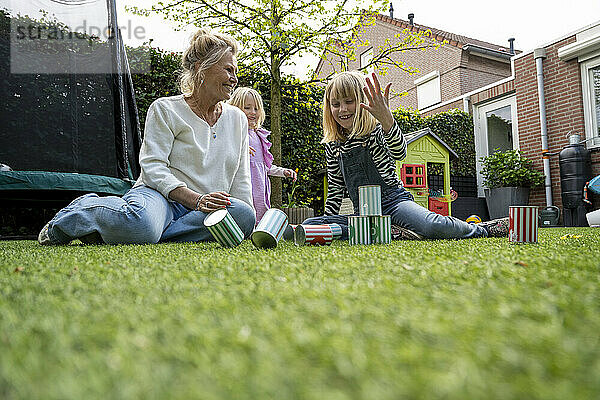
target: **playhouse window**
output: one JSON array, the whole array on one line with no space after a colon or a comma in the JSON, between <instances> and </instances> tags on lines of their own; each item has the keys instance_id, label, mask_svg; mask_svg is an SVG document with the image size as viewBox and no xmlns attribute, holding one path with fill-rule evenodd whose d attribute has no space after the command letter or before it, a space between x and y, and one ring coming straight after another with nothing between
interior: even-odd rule
<instances>
[{"instance_id":1,"label":"playhouse window","mask_svg":"<svg viewBox=\"0 0 600 400\"><path fill-rule=\"evenodd\" d=\"M426 187L426 169L424 164L403 164L401 172L401 177L405 187Z\"/></svg>"}]
</instances>

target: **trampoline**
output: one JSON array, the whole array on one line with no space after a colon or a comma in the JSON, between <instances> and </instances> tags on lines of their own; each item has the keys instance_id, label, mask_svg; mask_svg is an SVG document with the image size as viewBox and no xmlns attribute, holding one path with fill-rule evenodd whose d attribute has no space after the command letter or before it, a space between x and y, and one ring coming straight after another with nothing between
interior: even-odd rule
<instances>
[{"instance_id":1,"label":"trampoline","mask_svg":"<svg viewBox=\"0 0 600 400\"><path fill-rule=\"evenodd\" d=\"M0 133L0 162L13 170L0 170L0 203L68 200L83 192L95 192L102 195L122 195L130 188L139 175L138 155L141 144L141 133L128 60L117 20L115 0L34 0L26 2L12 2L14 9L0 5Z\"/></svg>"}]
</instances>

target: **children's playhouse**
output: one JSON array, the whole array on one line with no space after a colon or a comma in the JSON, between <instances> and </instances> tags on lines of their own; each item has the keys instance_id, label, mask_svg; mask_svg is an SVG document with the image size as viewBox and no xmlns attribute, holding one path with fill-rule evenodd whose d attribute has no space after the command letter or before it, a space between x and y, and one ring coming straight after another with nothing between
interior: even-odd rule
<instances>
[{"instance_id":1,"label":"children's playhouse","mask_svg":"<svg viewBox=\"0 0 600 400\"><path fill-rule=\"evenodd\" d=\"M451 192L450 181L450 159L458 158L457 154L442 140L427 127L404 135L407 142L407 157L402 161L397 162L398 174L401 178L406 189L412 193L417 203L430 210L442 215L451 215L451 202L455 193Z\"/></svg>"}]
</instances>

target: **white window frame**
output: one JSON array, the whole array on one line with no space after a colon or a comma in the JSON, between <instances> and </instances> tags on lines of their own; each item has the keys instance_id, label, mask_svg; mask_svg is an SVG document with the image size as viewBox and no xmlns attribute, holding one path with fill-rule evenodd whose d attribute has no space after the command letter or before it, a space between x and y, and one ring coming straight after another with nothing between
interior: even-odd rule
<instances>
[{"instance_id":1,"label":"white window frame","mask_svg":"<svg viewBox=\"0 0 600 400\"><path fill-rule=\"evenodd\" d=\"M584 115L585 127L585 135L587 142L587 148L596 148L600 147L600 137L598 134L598 129L600 122L594 109L594 103L592 87L592 83L590 79L590 70L596 67L600 67L600 50L589 57L586 57L587 60L580 63L582 87Z\"/></svg>"},{"instance_id":2,"label":"white window frame","mask_svg":"<svg viewBox=\"0 0 600 400\"><path fill-rule=\"evenodd\" d=\"M417 99L418 109L421 110L441 102L441 82L439 70L435 70L419 78L414 81L417 91ZM423 85L432 81L433 80L437 80L437 85L435 93L435 98L431 101L424 102L422 96L419 96L419 87L423 88Z\"/></svg>"},{"instance_id":3,"label":"white window frame","mask_svg":"<svg viewBox=\"0 0 600 400\"><path fill-rule=\"evenodd\" d=\"M512 129L512 137L513 149L519 149L519 143L517 111L516 95L512 94L480 105L473 106L474 126L474 132L476 159L477 183L479 197L484 197L484 193L483 178L481 174L482 166L479 158L489 155L488 148L487 121L487 113L494 110L508 106L511 106Z\"/></svg>"},{"instance_id":4,"label":"white window frame","mask_svg":"<svg viewBox=\"0 0 600 400\"><path fill-rule=\"evenodd\" d=\"M374 55L374 51L372 46L371 48L361 53L360 58L360 68L362 68L366 65L367 65L371 62L372 62ZM366 73L370 73L374 71L374 65L372 65L363 71Z\"/></svg>"}]
</instances>

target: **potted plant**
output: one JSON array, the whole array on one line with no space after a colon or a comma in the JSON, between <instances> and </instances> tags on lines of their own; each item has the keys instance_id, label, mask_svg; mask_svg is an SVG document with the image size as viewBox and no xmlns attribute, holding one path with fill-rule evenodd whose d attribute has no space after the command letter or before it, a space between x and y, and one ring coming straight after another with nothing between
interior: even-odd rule
<instances>
[{"instance_id":1,"label":"potted plant","mask_svg":"<svg viewBox=\"0 0 600 400\"><path fill-rule=\"evenodd\" d=\"M314 210L308 207L308 204L302 202L295 199L295 194L298 182L302 178L299 174L297 180L293 182L291 191L288 194L287 203L283 204L282 210L288 217L288 222L291 224L300 224L306 219L314 216ZM298 173L298 169L296 169L296 173Z\"/></svg>"},{"instance_id":2,"label":"potted plant","mask_svg":"<svg viewBox=\"0 0 600 400\"><path fill-rule=\"evenodd\" d=\"M481 173L484 179L486 201L491 219L499 218L508 216L510 205L527 205L529 200L529 194L530 188L542 185L545 177L543 173L535 169L531 160L521 155L520 151L516 150L509 150L504 152L498 151L481 159L482 167Z\"/></svg>"}]
</instances>

